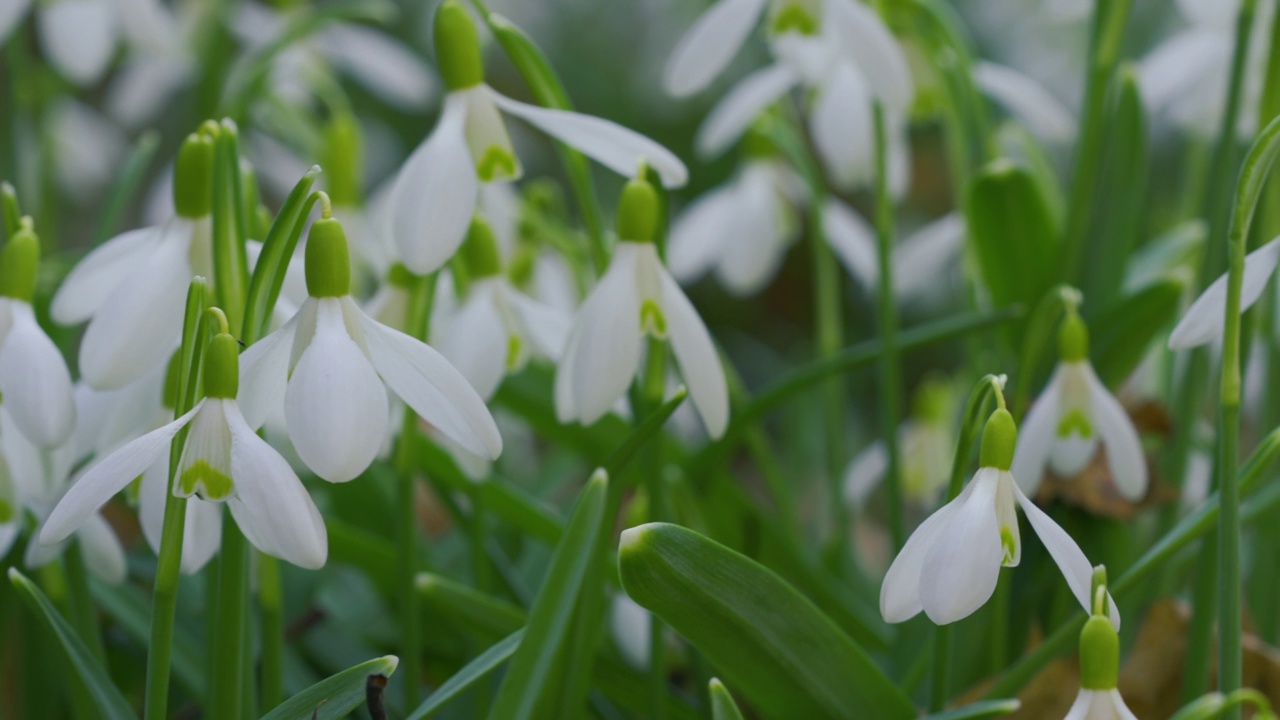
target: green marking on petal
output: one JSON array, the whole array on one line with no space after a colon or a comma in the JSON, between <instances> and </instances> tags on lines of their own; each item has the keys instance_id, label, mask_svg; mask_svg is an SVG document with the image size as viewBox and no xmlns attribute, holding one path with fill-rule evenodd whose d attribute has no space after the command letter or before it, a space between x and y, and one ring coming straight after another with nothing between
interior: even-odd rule
<instances>
[{"instance_id":1,"label":"green marking on petal","mask_svg":"<svg viewBox=\"0 0 1280 720\"><path fill-rule=\"evenodd\" d=\"M642 304L640 310L640 324L642 332L659 339L665 338L667 334L667 327L664 314L658 304L653 299L645 299Z\"/></svg>"},{"instance_id":2,"label":"green marking on petal","mask_svg":"<svg viewBox=\"0 0 1280 720\"><path fill-rule=\"evenodd\" d=\"M1094 432L1090 418L1082 411L1074 408L1061 418L1057 430L1058 438L1066 438L1075 433L1085 439L1091 438Z\"/></svg>"},{"instance_id":3,"label":"green marking on petal","mask_svg":"<svg viewBox=\"0 0 1280 720\"><path fill-rule=\"evenodd\" d=\"M1000 535L1003 554L1002 565L1007 566L1012 565L1017 555L1017 541L1011 529L1006 526L1001 526L1000 531Z\"/></svg>"},{"instance_id":4,"label":"green marking on petal","mask_svg":"<svg viewBox=\"0 0 1280 720\"><path fill-rule=\"evenodd\" d=\"M512 372L518 369L523 345L521 339L514 335L509 335L508 338L506 358L506 368L508 372Z\"/></svg>"},{"instance_id":5,"label":"green marking on petal","mask_svg":"<svg viewBox=\"0 0 1280 720\"><path fill-rule=\"evenodd\" d=\"M793 32L803 35L816 35L820 29L818 21L809 10L797 3L789 3L778 11L773 17L770 30L774 34L779 35L789 32Z\"/></svg>"},{"instance_id":6,"label":"green marking on petal","mask_svg":"<svg viewBox=\"0 0 1280 720\"><path fill-rule=\"evenodd\" d=\"M198 493L204 500L222 500L229 497L234 487L233 479L203 460L199 459L183 472L179 480L179 486L185 496Z\"/></svg>"},{"instance_id":7,"label":"green marking on petal","mask_svg":"<svg viewBox=\"0 0 1280 720\"><path fill-rule=\"evenodd\" d=\"M483 155L476 164L476 171L480 180L487 183L497 180L503 180L514 179L518 173L518 164L514 155L506 149L496 145L491 145L485 150Z\"/></svg>"}]
</instances>

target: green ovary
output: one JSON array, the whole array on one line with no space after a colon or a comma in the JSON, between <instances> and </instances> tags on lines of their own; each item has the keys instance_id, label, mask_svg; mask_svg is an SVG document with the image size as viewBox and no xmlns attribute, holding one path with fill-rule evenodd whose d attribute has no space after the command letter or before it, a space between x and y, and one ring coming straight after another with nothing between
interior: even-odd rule
<instances>
[{"instance_id":1,"label":"green ovary","mask_svg":"<svg viewBox=\"0 0 1280 720\"><path fill-rule=\"evenodd\" d=\"M487 183L499 180L515 178L518 172L518 164L514 155L509 151L496 145L490 145L484 152L482 156L476 164L476 171L480 180Z\"/></svg>"},{"instance_id":2,"label":"green ovary","mask_svg":"<svg viewBox=\"0 0 1280 720\"><path fill-rule=\"evenodd\" d=\"M227 498L231 493L234 487L233 479L203 460L198 460L181 474L179 485L184 494L188 495L195 494L200 486L204 492L200 494L202 498L209 500L221 500Z\"/></svg>"},{"instance_id":3,"label":"green ovary","mask_svg":"<svg viewBox=\"0 0 1280 720\"><path fill-rule=\"evenodd\" d=\"M1083 438L1087 439L1093 436L1093 430L1091 421L1079 408L1068 412L1060 421L1057 430L1058 437L1063 438L1076 434Z\"/></svg>"},{"instance_id":4,"label":"green ovary","mask_svg":"<svg viewBox=\"0 0 1280 720\"><path fill-rule=\"evenodd\" d=\"M661 309L653 299L647 299L642 302L640 310L640 323L642 332L646 333L658 338L666 338L667 328L665 318Z\"/></svg>"}]
</instances>

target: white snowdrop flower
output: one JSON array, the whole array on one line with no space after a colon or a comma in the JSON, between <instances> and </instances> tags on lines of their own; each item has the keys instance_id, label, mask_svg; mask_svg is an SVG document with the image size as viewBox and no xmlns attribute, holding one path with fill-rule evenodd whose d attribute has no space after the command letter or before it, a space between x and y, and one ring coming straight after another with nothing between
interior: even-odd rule
<instances>
[{"instance_id":1,"label":"white snowdrop flower","mask_svg":"<svg viewBox=\"0 0 1280 720\"><path fill-rule=\"evenodd\" d=\"M960 494L917 527L891 565L883 581L880 598L881 614L888 623L904 622L923 610L935 624L947 624L965 618L984 604L994 592L1001 566L1018 566L1022 551L1016 509L1020 505L1030 524L1062 572L1071 591L1086 609L1091 608L1092 566L1070 536L1021 492L1010 470L1018 431L1011 416L1003 407L994 412L984 428L978 472ZM1112 601L1109 606L1111 622L1119 626L1119 615Z\"/></svg>"},{"instance_id":2,"label":"white snowdrop flower","mask_svg":"<svg viewBox=\"0 0 1280 720\"><path fill-rule=\"evenodd\" d=\"M50 137L54 146L54 160L60 186L77 198L85 198L115 180L127 147L126 136L115 124L92 108L70 97L59 100L51 109L47 122L51 125Z\"/></svg>"},{"instance_id":3,"label":"white snowdrop flower","mask_svg":"<svg viewBox=\"0 0 1280 720\"><path fill-rule=\"evenodd\" d=\"M184 143L176 160L173 193L176 215L162 225L124 232L91 251L75 266L53 298L50 315L61 324L75 324L89 320L80 348L79 365L83 379L99 390L120 388L165 362L180 340L187 287L192 276L212 273L211 225L213 141L210 136L192 134Z\"/></svg>"},{"instance_id":4,"label":"white snowdrop flower","mask_svg":"<svg viewBox=\"0 0 1280 720\"><path fill-rule=\"evenodd\" d=\"M482 398L491 398L505 377L522 369L532 355L556 362L561 357L570 327L569 316L534 300L516 289L503 274L497 242L487 223L476 217L460 252L469 280L466 293L453 312L432 327L432 341L443 356L466 377Z\"/></svg>"},{"instance_id":5,"label":"white snowdrop flower","mask_svg":"<svg viewBox=\"0 0 1280 720\"><path fill-rule=\"evenodd\" d=\"M939 493L949 480L955 440L952 430L954 406L950 385L942 381L928 380L916 393L913 415L898 427L898 436L902 466L901 471L902 484L905 496L923 507L935 507ZM888 459L887 450L883 441L877 440L852 459L845 471L842 485L844 500L853 507L862 507L870 494L887 473Z\"/></svg>"},{"instance_id":6,"label":"white snowdrop flower","mask_svg":"<svg viewBox=\"0 0 1280 720\"><path fill-rule=\"evenodd\" d=\"M60 352L38 324L31 303L35 293L40 246L28 216L21 219L21 229L12 235L0 255L0 393L19 430L34 444L47 449L64 443L74 430L75 412L70 374Z\"/></svg>"},{"instance_id":7,"label":"white snowdrop flower","mask_svg":"<svg viewBox=\"0 0 1280 720\"><path fill-rule=\"evenodd\" d=\"M1138 720L1125 703L1118 689L1114 688L1107 690L1093 690L1081 689L1064 720Z\"/></svg>"},{"instance_id":8,"label":"white snowdrop flower","mask_svg":"<svg viewBox=\"0 0 1280 720\"><path fill-rule=\"evenodd\" d=\"M1222 122L1231 63L1235 44L1235 24L1240 4L1239 0L1179 0L1176 4L1189 25L1163 41L1142 60L1139 66L1138 78L1144 100L1153 112L1166 114L1178 127L1204 138L1216 137ZM1270 52L1271 18L1275 8L1274 0L1259 0L1246 60L1241 110L1236 131L1243 138L1251 137L1257 129L1258 108L1261 98L1267 60Z\"/></svg>"},{"instance_id":9,"label":"white snowdrop flower","mask_svg":"<svg viewBox=\"0 0 1280 720\"><path fill-rule=\"evenodd\" d=\"M556 413L562 422L594 423L620 400L640 368L646 336L668 340L686 386L710 436L718 438L727 426L729 407L726 380L716 349L702 319L663 265L653 241L657 231L658 197L653 187L639 177L627 183L619 204L617 226L619 240L607 271L579 309L555 380Z\"/></svg>"},{"instance_id":10,"label":"white snowdrop flower","mask_svg":"<svg viewBox=\"0 0 1280 720\"><path fill-rule=\"evenodd\" d=\"M24 566L30 569L39 569L60 557L71 542L77 542L86 570L103 582L114 585L120 585L128 578L126 552L112 525L99 513L95 512L87 516L72 536L58 543L47 545L37 542L28 543L23 560ZM47 514L47 510L32 506L32 510L38 519ZM33 533L38 537L45 524L40 522Z\"/></svg>"},{"instance_id":11,"label":"white snowdrop flower","mask_svg":"<svg viewBox=\"0 0 1280 720\"><path fill-rule=\"evenodd\" d=\"M1071 112L1054 96L1033 78L1013 68L981 60L973 68L974 81L981 90L1023 122L1033 134L1045 141L1063 143L1073 140L1077 134L1077 123Z\"/></svg>"},{"instance_id":12,"label":"white snowdrop flower","mask_svg":"<svg viewBox=\"0 0 1280 720\"><path fill-rule=\"evenodd\" d=\"M1088 359L1088 329L1072 306L1063 321L1059 334L1059 364L1043 393L1034 401L1023 424L1012 470L1025 494L1034 495L1048 466L1060 477L1069 478L1078 475L1092 460L1100 445L1104 447L1112 479L1120 493L1134 502L1147 494L1148 474L1143 448L1137 431L1124 408L1098 379Z\"/></svg>"},{"instance_id":13,"label":"white snowdrop flower","mask_svg":"<svg viewBox=\"0 0 1280 720\"><path fill-rule=\"evenodd\" d=\"M1079 638L1080 692L1063 720L1137 720L1136 716L1129 710L1117 688L1119 669L1120 644L1117 629L1107 618L1107 597L1105 584L1099 582L1092 590L1093 595L1092 614L1082 630Z\"/></svg>"},{"instance_id":14,"label":"white snowdrop flower","mask_svg":"<svg viewBox=\"0 0 1280 720\"><path fill-rule=\"evenodd\" d=\"M42 544L58 543L82 526L90 515L166 455L173 437L184 427L189 428L171 491L179 497L197 496L210 502L225 502L247 539L259 550L304 568L317 569L324 564L327 554L327 537L322 518L303 485L286 461L248 426L235 398L238 390L238 342L224 332L212 339L206 352L203 376L205 398L183 416L126 444L89 468L64 496L45 523L39 537Z\"/></svg>"},{"instance_id":15,"label":"white snowdrop flower","mask_svg":"<svg viewBox=\"0 0 1280 720\"><path fill-rule=\"evenodd\" d=\"M687 169L674 154L646 137L607 120L571 112L538 107L506 98L485 84L483 62L477 31L469 14L456 0L446 0L437 11L435 26L437 59L448 90L440 118L430 137L411 154L398 175L392 201L392 233L404 264L419 275L434 271L448 261L463 240L476 207L479 183L510 181L520 177L521 167L506 128L502 112L517 117L620 174L629 175L642 160L655 169L667 187L679 187L687 181Z\"/></svg>"},{"instance_id":16,"label":"white snowdrop flower","mask_svg":"<svg viewBox=\"0 0 1280 720\"><path fill-rule=\"evenodd\" d=\"M1223 323L1226 311L1227 277L1225 272L1204 291L1188 309L1171 334L1168 345L1172 350L1184 350L1220 340L1223 332ZM1277 238L1245 256L1241 288L1240 309L1242 313L1256 303L1263 293L1280 260L1280 238Z\"/></svg>"},{"instance_id":17,"label":"white snowdrop flower","mask_svg":"<svg viewBox=\"0 0 1280 720\"><path fill-rule=\"evenodd\" d=\"M387 388L409 405L418 415L471 452L493 459L501 453L502 440L486 406L461 374L444 357L424 343L369 317L350 296L349 252L341 223L326 216L312 225L306 248L305 269L309 296L295 316L280 328L249 348L242 356L241 404L251 427L261 427L273 410L283 406L289 438L302 461L319 476L334 483L354 479L372 463L384 441L389 415Z\"/></svg>"}]
</instances>

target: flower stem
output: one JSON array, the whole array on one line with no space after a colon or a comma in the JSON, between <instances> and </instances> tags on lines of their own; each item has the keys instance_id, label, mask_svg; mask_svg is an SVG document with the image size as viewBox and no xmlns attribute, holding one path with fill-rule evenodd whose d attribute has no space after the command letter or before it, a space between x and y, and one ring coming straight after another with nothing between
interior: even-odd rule
<instances>
[{"instance_id":1,"label":"flower stem","mask_svg":"<svg viewBox=\"0 0 1280 720\"><path fill-rule=\"evenodd\" d=\"M876 153L875 208L875 225L878 243L879 268L878 299L879 321L878 326L882 349L879 366L881 399L880 406L881 431L888 458L885 481L889 505L889 528L894 550L900 550L906 539L901 478L901 461L898 440L898 427L901 413L902 395L897 338L897 310L895 301L893 264L894 234L892 203L888 188L888 144L883 107L877 101L873 106Z\"/></svg>"},{"instance_id":2,"label":"flower stem","mask_svg":"<svg viewBox=\"0 0 1280 720\"><path fill-rule=\"evenodd\" d=\"M236 720L242 716L245 692L244 673L247 645L246 618L247 602L248 546L243 534L235 521L224 521L217 577L217 605L214 609L215 635L217 642L214 651L210 690L211 706L209 716L212 720Z\"/></svg>"},{"instance_id":3,"label":"flower stem","mask_svg":"<svg viewBox=\"0 0 1280 720\"><path fill-rule=\"evenodd\" d=\"M262 646L259 713L264 715L283 701L283 660L284 630L281 583L279 561L275 558L260 552L255 554L257 562L258 600L260 610Z\"/></svg>"},{"instance_id":4,"label":"flower stem","mask_svg":"<svg viewBox=\"0 0 1280 720\"><path fill-rule=\"evenodd\" d=\"M667 672L664 624L656 614L651 616L649 644L649 669L650 719L661 720L667 716ZM667 342L651 338L648 343L647 357L641 393L643 411L635 414L637 424L662 404L665 392ZM648 496L649 521L654 522L670 520L670 512L667 506L663 475L663 463L660 439L656 438L645 451L643 472Z\"/></svg>"},{"instance_id":5,"label":"flower stem","mask_svg":"<svg viewBox=\"0 0 1280 720\"><path fill-rule=\"evenodd\" d=\"M68 606L71 616L71 620L79 635L95 658L105 667L107 662L106 653L99 625L94 611L79 541L74 541L69 545L63 558L66 576L68 596Z\"/></svg>"}]
</instances>

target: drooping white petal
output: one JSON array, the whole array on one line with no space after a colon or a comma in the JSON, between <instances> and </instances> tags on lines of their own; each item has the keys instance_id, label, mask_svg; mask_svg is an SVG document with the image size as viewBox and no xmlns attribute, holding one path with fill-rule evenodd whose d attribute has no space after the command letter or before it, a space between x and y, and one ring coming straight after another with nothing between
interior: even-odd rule
<instances>
[{"instance_id":1,"label":"drooping white petal","mask_svg":"<svg viewBox=\"0 0 1280 720\"><path fill-rule=\"evenodd\" d=\"M1032 404L1018 431L1017 443L1011 471L1018 484L1029 497L1035 495L1044 476L1047 463L1057 436L1057 429L1059 422L1059 387L1062 370L1060 366L1041 394Z\"/></svg>"},{"instance_id":2,"label":"drooping white petal","mask_svg":"<svg viewBox=\"0 0 1280 720\"><path fill-rule=\"evenodd\" d=\"M467 103L465 130L464 134L468 145L470 157L477 170L477 175L483 183L516 181L524 174L505 122L494 99L495 93L483 84L466 89L455 91L450 94L463 97Z\"/></svg>"},{"instance_id":3,"label":"drooping white petal","mask_svg":"<svg viewBox=\"0 0 1280 720\"><path fill-rule=\"evenodd\" d=\"M995 504L999 472L991 468L983 468L972 478L973 491L964 502L958 504L946 527L924 557L920 582L920 598L924 611L933 622L940 625L951 623L972 614L990 598L996 585L1003 555Z\"/></svg>"},{"instance_id":4,"label":"drooping white petal","mask_svg":"<svg viewBox=\"0 0 1280 720\"><path fill-rule=\"evenodd\" d=\"M1049 465L1056 475L1063 478L1072 478L1078 476L1088 465L1097 452L1098 446L1098 438L1096 433L1085 436L1073 428L1066 436L1058 435L1053 442L1049 458Z\"/></svg>"},{"instance_id":5,"label":"drooping white petal","mask_svg":"<svg viewBox=\"0 0 1280 720\"><path fill-rule=\"evenodd\" d=\"M1224 274L1208 287L1187 311L1172 332L1169 342L1170 349L1178 350L1191 348L1213 341L1221 336L1225 319L1227 284L1227 275ZM1280 237L1246 255L1241 293L1240 311L1244 311L1260 298L1280 259Z\"/></svg>"},{"instance_id":6,"label":"drooping white petal","mask_svg":"<svg viewBox=\"0 0 1280 720\"><path fill-rule=\"evenodd\" d=\"M219 502L209 502L193 496L187 500L181 566L181 570L184 574L193 575L199 572L218 552L221 546L222 526L222 508Z\"/></svg>"},{"instance_id":7,"label":"drooping white petal","mask_svg":"<svg viewBox=\"0 0 1280 720\"><path fill-rule=\"evenodd\" d=\"M649 612L629 598L625 593L617 593L612 599L610 615L610 628L612 637L620 652L630 665L639 670L644 670L649 666L652 617Z\"/></svg>"},{"instance_id":8,"label":"drooping white petal","mask_svg":"<svg viewBox=\"0 0 1280 720\"><path fill-rule=\"evenodd\" d=\"M470 452L495 460L502 451L502 438L484 402L461 374L439 353L426 344L399 331L380 325L360 312L358 320L364 331L373 365L388 387L426 421Z\"/></svg>"},{"instance_id":9,"label":"drooping white petal","mask_svg":"<svg viewBox=\"0 0 1280 720\"><path fill-rule=\"evenodd\" d=\"M175 56L183 52L182 35L176 19L160 0L113 0L123 34L136 49L158 55Z\"/></svg>"},{"instance_id":10,"label":"drooping white petal","mask_svg":"<svg viewBox=\"0 0 1280 720\"><path fill-rule=\"evenodd\" d=\"M1099 691L1081 689L1064 719L1065 720L1094 720L1095 713L1094 707Z\"/></svg>"},{"instance_id":11,"label":"drooping white petal","mask_svg":"<svg viewBox=\"0 0 1280 720\"><path fill-rule=\"evenodd\" d=\"M1061 571L1071 591L1087 612L1093 612L1090 597L1093 572L1091 564L1074 540L1045 513L1041 510L1015 486L1015 498L1024 511L1031 526ZM1109 598L1109 618L1118 631L1120 625L1120 616L1113 599Z\"/></svg>"},{"instance_id":12,"label":"drooping white petal","mask_svg":"<svg viewBox=\"0 0 1280 720\"><path fill-rule=\"evenodd\" d=\"M974 80L983 91L1020 119L1033 134L1045 140L1057 142L1068 142L1076 136L1077 123L1068 109L1045 88L1032 78L1012 68L981 60L974 68Z\"/></svg>"},{"instance_id":13,"label":"drooping white petal","mask_svg":"<svg viewBox=\"0 0 1280 720\"><path fill-rule=\"evenodd\" d=\"M4 559L14 544L21 528L21 523L15 522L10 522L6 523L0 523L0 560Z\"/></svg>"},{"instance_id":14,"label":"drooping white petal","mask_svg":"<svg viewBox=\"0 0 1280 720\"><path fill-rule=\"evenodd\" d=\"M878 253L874 229L851 208L833 196L827 198L822 209L823 228L828 242L849 273L868 290L874 289L878 284L879 272Z\"/></svg>"},{"instance_id":15,"label":"drooping white petal","mask_svg":"<svg viewBox=\"0 0 1280 720\"><path fill-rule=\"evenodd\" d=\"M50 313L56 322L66 325L77 324L88 319L101 309L117 288L121 286L131 271L149 257L163 236L161 228L145 227L121 233L94 249L78 262L63 281L53 298Z\"/></svg>"},{"instance_id":16,"label":"drooping white petal","mask_svg":"<svg viewBox=\"0 0 1280 720\"><path fill-rule=\"evenodd\" d=\"M905 299L923 296L935 290L944 282L947 272L955 268L958 256L963 248L966 229L963 217L958 213L952 212L923 226L901 240L894 248L894 279L895 293Z\"/></svg>"},{"instance_id":17,"label":"drooping white petal","mask_svg":"<svg viewBox=\"0 0 1280 720\"><path fill-rule=\"evenodd\" d=\"M1135 501L1141 499L1146 493L1148 482L1148 471L1145 456L1139 435L1129 415L1118 401L1098 379L1091 366L1087 366L1086 376L1091 397L1096 437L1105 447L1109 467L1113 480L1120 491L1127 499Z\"/></svg>"},{"instance_id":18,"label":"drooping white petal","mask_svg":"<svg viewBox=\"0 0 1280 720\"><path fill-rule=\"evenodd\" d=\"M466 298L454 313L433 329L433 343L443 357L460 372L483 399L491 398L506 375L508 346L508 334L496 305L494 295L498 279L484 279L473 284Z\"/></svg>"},{"instance_id":19,"label":"drooping white petal","mask_svg":"<svg viewBox=\"0 0 1280 720\"><path fill-rule=\"evenodd\" d=\"M403 263L416 273L425 275L443 266L454 254L464 238L475 208L478 185L475 169L465 141L466 98L455 93L447 96L438 124L426 141L412 153L400 171L392 191L391 214L392 233Z\"/></svg>"},{"instance_id":20,"label":"drooping white petal","mask_svg":"<svg viewBox=\"0 0 1280 720\"><path fill-rule=\"evenodd\" d=\"M308 299L301 310L283 326L252 345L239 356L240 378L237 399L241 411L252 428L260 428L275 408L281 407L284 401L288 376L290 356L300 319L309 316L313 318L316 312L316 300Z\"/></svg>"},{"instance_id":21,"label":"drooping white petal","mask_svg":"<svg viewBox=\"0 0 1280 720\"><path fill-rule=\"evenodd\" d=\"M735 186L725 186L705 193L688 206L672 224L668 241L667 257L669 270L682 283L688 283L697 279L718 261L731 239L727 229L733 222L736 212L740 206Z\"/></svg>"},{"instance_id":22,"label":"drooping white petal","mask_svg":"<svg viewBox=\"0 0 1280 720\"><path fill-rule=\"evenodd\" d=\"M294 368L285 393L285 412L289 437L303 462L319 476L331 482L345 482L353 479L366 469L376 457L384 435L388 416L387 396L383 385L369 359L349 334L343 319L343 309L338 298L321 298L317 302L316 331Z\"/></svg>"},{"instance_id":23,"label":"drooping white petal","mask_svg":"<svg viewBox=\"0 0 1280 720\"><path fill-rule=\"evenodd\" d=\"M127 579L127 564L125 552L120 540L108 522L97 512L87 518L85 523L76 534L86 569L97 578L109 584L116 585L122 584Z\"/></svg>"},{"instance_id":24,"label":"drooping white petal","mask_svg":"<svg viewBox=\"0 0 1280 720\"><path fill-rule=\"evenodd\" d=\"M70 98L63 98L47 109L44 121L47 125L46 131L52 139L52 153L59 186L75 197L89 196L115 180L127 146L126 136L116 124L88 105Z\"/></svg>"},{"instance_id":25,"label":"drooping white petal","mask_svg":"<svg viewBox=\"0 0 1280 720\"><path fill-rule=\"evenodd\" d=\"M823 34L833 39L835 46L845 53L865 73L875 95L894 114L905 116L909 114L915 97L914 81L903 49L875 10L865 3L840 0L826 0L823 5L824 24L831 28Z\"/></svg>"},{"instance_id":26,"label":"drooping white petal","mask_svg":"<svg viewBox=\"0 0 1280 720\"><path fill-rule=\"evenodd\" d=\"M127 128L138 128L157 116L171 94L193 78L191 63L185 58L146 56L132 56L114 75L108 88L105 103L106 112L115 120Z\"/></svg>"},{"instance_id":27,"label":"drooping white petal","mask_svg":"<svg viewBox=\"0 0 1280 720\"><path fill-rule=\"evenodd\" d=\"M677 97L692 95L707 87L727 66L757 23L768 0L719 0L707 10L681 38L668 60L663 73L663 86L668 93Z\"/></svg>"},{"instance_id":28,"label":"drooping white petal","mask_svg":"<svg viewBox=\"0 0 1280 720\"><path fill-rule=\"evenodd\" d=\"M724 370L711 337L701 317L674 280L661 265L655 252L651 261L652 271L657 273L660 284L662 310L666 320L668 337L671 348L691 397L711 437L718 438L724 433L729 418L729 400Z\"/></svg>"},{"instance_id":29,"label":"drooping white petal","mask_svg":"<svg viewBox=\"0 0 1280 720\"><path fill-rule=\"evenodd\" d=\"M8 314L10 324L8 332L0 335L0 390L6 406L22 433L35 444L48 448L60 445L70 436L75 418L75 411L70 374L59 350L39 326L30 305L21 301L5 299L0 301L8 310L0 309L0 315Z\"/></svg>"},{"instance_id":30,"label":"drooping white petal","mask_svg":"<svg viewBox=\"0 0 1280 720\"><path fill-rule=\"evenodd\" d=\"M424 61L408 48L381 32L355 24L345 23L332 26L323 32L319 45L333 63L348 72L363 85L385 100L406 109L420 109L427 105L435 91L435 83Z\"/></svg>"},{"instance_id":31,"label":"drooping white petal","mask_svg":"<svg viewBox=\"0 0 1280 720\"><path fill-rule=\"evenodd\" d=\"M104 390L118 388L141 376L154 367L168 361L170 352L180 341L186 292L192 277L188 254L196 227L191 221L175 219L165 229L166 235L145 261L135 266L108 298L87 327L80 348L80 369L83 379L95 388Z\"/></svg>"},{"instance_id":32,"label":"drooping white petal","mask_svg":"<svg viewBox=\"0 0 1280 720\"><path fill-rule=\"evenodd\" d=\"M852 507L860 508L883 477L888 467L888 455L884 443L877 440L853 458L843 474L842 491L843 500Z\"/></svg>"},{"instance_id":33,"label":"drooping white petal","mask_svg":"<svg viewBox=\"0 0 1280 720\"><path fill-rule=\"evenodd\" d=\"M746 167L738 181L738 209L728 226L716 274L728 290L739 296L752 294L760 290L776 273L785 255L786 247L793 238L787 225L782 200L775 188L769 168L758 165Z\"/></svg>"},{"instance_id":34,"label":"drooping white petal","mask_svg":"<svg viewBox=\"0 0 1280 720\"><path fill-rule=\"evenodd\" d=\"M510 288L506 295L511 307L525 331L525 339L529 341L538 354L553 361L558 361L562 355L571 329L571 319L568 314L531 298L516 290Z\"/></svg>"},{"instance_id":35,"label":"drooping white petal","mask_svg":"<svg viewBox=\"0 0 1280 720\"><path fill-rule=\"evenodd\" d=\"M317 569L323 566L327 557L327 534L320 513L300 480L286 461L269 445L254 433L244 421L234 403L228 403L227 418L232 438L232 471L236 486L235 493L227 502L230 511L248 540L261 551L307 569Z\"/></svg>"},{"instance_id":36,"label":"drooping white petal","mask_svg":"<svg viewBox=\"0 0 1280 720\"><path fill-rule=\"evenodd\" d=\"M714 107L700 126L695 139L695 148L700 157L711 158L719 155L740 138L750 125L770 106L796 85L798 79L791 69L781 64L774 64L749 74L729 91Z\"/></svg>"},{"instance_id":37,"label":"drooping white petal","mask_svg":"<svg viewBox=\"0 0 1280 720\"><path fill-rule=\"evenodd\" d=\"M1204 94L1195 91L1213 85L1231 51L1223 43L1219 34L1198 29L1192 29L1175 34L1161 43L1140 62L1138 69L1138 79L1144 102L1154 111L1175 110L1185 97L1202 104L1207 104ZM1215 119L1221 112L1215 110L1209 119ZM1224 87L1222 98L1226 99ZM1183 122L1191 118L1182 117Z\"/></svg>"},{"instance_id":38,"label":"drooping white petal","mask_svg":"<svg viewBox=\"0 0 1280 720\"><path fill-rule=\"evenodd\" d=\"M838 63L833 75L820 89L810 117L809 124L818 154L827 172L839 187L850 189L872 182L875 177L874 131L868 84L859 69L850 62Z\"/></svg>"},{"instance_id":39,"label":"drooping white petal","mask_svg":"<svg viewBox=\"0 0 1280 720\"><path fill-rule=\"evenodd\" d=\"M21 21L32 4L32 0L4 0L0 5L0 44L4 43L13 30ZM4 551L0 551L1 557Z\"/></svg>"},{"instance_id":40,"label":"drooping white petal","mask_svg":"<svg viewBox=\"0 0 1280 720\"><path fill-rule=\"evenodd\" d=\"M1191 24L1224 30L1231 28L1239 11L1240 4L1239 0L1176 0L1176 4L1180 12Z\"/></svg>"},{"instance_id":41,"label":"drooping white petal","mask_svg":"<svg viewBox=\"0 0 1280 720\"><path fill-rule=\"evenodd\" d=\"M41 7L37 17L37 28L43 48L50 61L60 72L77 85L87 85L96 81L106 69L115 48L117 31L113 9L110 0L61 0Z\"/></svg>"},{"instance_id":42,"label":"drooping white petal","mask_svg":"<svg viewBox=\"0 0 1280 720\"><path fill-rule=\"evenodd\" d=\"M602 118L567 111L543 108L516 101L490 90L494 102L505 112L522 119L615 172L628 177L634 174L642 160L658 174L665 188L676 188L684 185L688 178L687 168L674 154L658 143L628 128Z\"/></svg>"},{"instance_id":43,"label":"drooping white petal","mask_svg":"<svg viewBox=\"0 0 1280 720\"><path fill-rule=\"evenodd\" d=\"M933 548L948 531L953 517L959 507L968 502L976 486L975 482L970 482L956 498L937 510L915 529L890 566L883 581L880 596L880 611L886 622L895 623L906 621L923 610L921 589L922 577L926 560Z\"/></svg>"},{"instance_id":44,"label":"drooping white petal","mask_svg":"<svg viewBox=\"0 0 1280 720\"><path fill-rule=\"evenodd\" d=\"M89 468L67 492L47 519L40 534L40 542L46 544L58 543L83 525L87 518L151 466L168 448L173 437L205 405L202 400L191 411L171 422L124 445Z\"/></svg>"},{"instance_id":45,"label":"drooping white petal","mask_svg":"<svg viewBox=\"0 0 1280 720\"><path fill-rule=\"evenodd\" d=\"M636 242L619 242L609 268L578 310L562 362L557 372L555 389L557 416L563 423L577 420L585 424L593 423L606 413L625 392L639 366L641 345L640 304L637 286L637 258L641 249Z\"/></svg>"}]
</instances>

